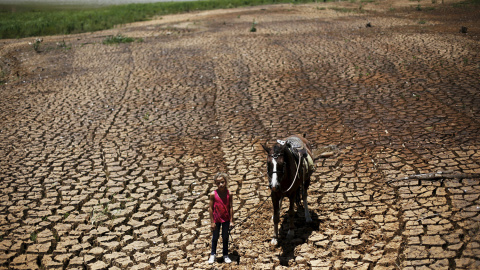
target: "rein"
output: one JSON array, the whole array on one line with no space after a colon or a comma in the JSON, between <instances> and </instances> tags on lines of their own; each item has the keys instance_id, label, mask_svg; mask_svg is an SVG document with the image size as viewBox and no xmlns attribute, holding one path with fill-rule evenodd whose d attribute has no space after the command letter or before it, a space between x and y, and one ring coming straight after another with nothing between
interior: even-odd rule
<instances>
[{"instance_id":1,"label":"rein","mask_svg":"<svg viewBox=\"0 0 480 270\"><path fill-rule=\"evenodd\" d=\"M294 185L297 179L300 166L302 158L302 157L299 153L299 160L297 166L296 173L291 185L290 186L286 191L281 191L282 193L286 193L290 191ZM279 156L284 154L272 154L271 157L275 159ZM284 173L285 169L285 167L283 171L272 171L272 173Z\"/></svg>"},{"instance_id":2,"label":"rein","mask_svg":"<svg viewBox=\"0 0 480 270\"><path fill-rule=\"evenodd\" d=\"M263 205L263 204L271 197L267 196L265 198L258 208L250 214L239 223L236 222L234 226L231 229L230 227L230 232L234 230L234 229L238 227L246 221L247 219L260 210Z\"/></svg>"},{"instance_id":3,"label":"rein","mask_svg":"<svg viewBox=\"0 0 480 270\"><path fill-rule=\"evenodd\" d=\"M289 192L294 185L296 181L298 175L299 169L301 162L302 157L299 153L299 161L297 167L296 173L291 185L287 190L283 192L282 190L282 193L286 193Z\"/></svg>"},{"instance_id":4,"label":"rein","mask_svg":"<svg viewBox=\"0 0 480 270\"><path fill-rule=\"evenodd\" d=\"M250 214L239 223L235 223L235 225L230 228L229 229L229 236L231 240L231 243L234 243L234 240L232 236L231 232L244 223L247 219L260 210L266 201L270 198L269 196L265 196L265 198L258 208Z\"/></svg>"},{"instance_id":5,"label":"rein","mask_svg":"<svg viewBox=\"0 0 480 270\"><path fill-rule=\"evenodd\" d=\"M266 196L257 209L251 213L240 222L236 222L234 226L229 229L229 236L232 242L234 242L234 240L231 233L233 231L238 227L247 221L248 219L249 218L260 210L268 199L271 197L267 196ZM295 183L298 175L299 169L301 163L302 157L303 156L299 155L299 161L297 167L296 173L291 185L287 190L287 191L281 193L286 193L291 190L291 189ZM275 156L276 159L279 156ZM277 171L273 171L276 173L277 173Z\"/></svg>"}]
</instances>

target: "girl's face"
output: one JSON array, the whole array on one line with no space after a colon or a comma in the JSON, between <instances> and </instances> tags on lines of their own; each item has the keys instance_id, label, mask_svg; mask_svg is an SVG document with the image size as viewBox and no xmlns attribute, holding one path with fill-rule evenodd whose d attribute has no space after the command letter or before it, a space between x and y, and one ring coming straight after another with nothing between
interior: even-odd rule
<instances>
[{"instance_id":1,"label":"girl's face","mask_svg":"<svg viewBox=\"0 0 480 270\"><path fill-rule=\"evenodd\" d=\"M221 178L219 178L215 181L215 185L216 184L218 189L223 190L227 187L226 186L227 183L225 179L220 177Z\"/></svg>"}]
</instances>

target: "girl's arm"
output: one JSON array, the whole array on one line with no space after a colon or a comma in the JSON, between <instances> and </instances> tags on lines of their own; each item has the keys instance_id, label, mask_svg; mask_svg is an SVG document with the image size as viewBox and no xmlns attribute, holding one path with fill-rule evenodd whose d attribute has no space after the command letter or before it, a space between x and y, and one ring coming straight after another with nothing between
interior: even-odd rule
<instances>
[{"instance_id":1,"label":"girl's arm","mask_svg":"<svg viewBox=\"0 0 480 270\"><path fill-rule=\"evenodd\" d=\"M210 226L212 231L215 230L216 226L215 221L214 223L213 213L213 209L215 197L214 193L212 192L209 197L209 210L210 222Z\"/></svg>"}]
</instances>

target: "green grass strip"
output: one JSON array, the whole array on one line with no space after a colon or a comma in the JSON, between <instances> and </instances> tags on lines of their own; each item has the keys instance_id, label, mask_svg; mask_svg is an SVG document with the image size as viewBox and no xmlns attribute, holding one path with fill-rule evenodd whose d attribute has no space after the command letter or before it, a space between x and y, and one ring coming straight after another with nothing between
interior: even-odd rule
<instances>
[{"instance_id":1,"label":"green grass strip","mask_svg":"<svg viewBox=\"0 0 480 270\"><path fill-rule=\"evenodd\" d=\"M102 43L107 45L111 45L123 43L130 43L136 41L141 42L144 40L142 39L136 39L129 37L124 36L120 34L119 34L115 36L108 36L108 37L104 39Z\"/></svg>"},{"instance_id":2,"label":"green grass strip","mask_svg":"<svg viewBox=\"0 0 480 270\"><path fill-rule=\"evenodd\" d=\"M44 7L32 10L27 8L17 12L7 11L0 11L0 39L11 38L18 38L51 35L71 34L96 31L113 28L114 26L138 21L145 21L150 19L155 16L160 16L168 14L175 14L201 10L210 10L214 9L282 3L300 3L315 2L315 0L207 0L203 1L175 2L164 2L141 4L135 4L119 5L97 8L61 10L54 8L51 11Z\"/></svg>"},{"instance_id":3,"label":"green grass strip","mask_svg":"<svg viewBox=\"0 0 480 270\"><path fill-rule=\"evenodd\" d=\"M13 9L0 6L0 39L13 38L35 37L49 35L75 34L76 33L91 32L113 28L114 26L133 22L150 20L155 16L160 16L171 14L185 13L190 11L209 10L225 8L231 8L269 4L290 3L296 4L314 2L321 2L321 0L204 0L199 1L177 2L162 2L142 4L117 5L97 8L87 7L83 9L76 8L65 8L55 7L49 8L45 6L17 6ZM465 0L467 1L456 4L458 6L478 5L480 0ZM340 12L349 12L348 8L344 10L336 9Z\"/></svg>"}]
</instances>

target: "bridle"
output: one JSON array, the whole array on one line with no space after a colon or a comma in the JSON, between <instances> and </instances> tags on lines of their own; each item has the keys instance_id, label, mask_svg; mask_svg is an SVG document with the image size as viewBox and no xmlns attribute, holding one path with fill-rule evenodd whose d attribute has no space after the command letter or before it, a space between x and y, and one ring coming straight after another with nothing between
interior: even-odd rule
<instances>
[{"instance_id":1,"label":"bridle","mask_svg":"<svg viewBox=\"0 0 480 270\"><path fill-rule=\"evenodd\" d=\"M272 172L267 172L267 175L269 179L269 188L272 189L272 176L270 175L276 174L280 174L284 175L285 173L285 166L281 166L283 167L281 171L277 170L271 171ZM276 161L277 160L279 156L283 156L283 153L274 153L268 156L272 157L272 159Z\"/></svg>"},{"instance_id":2,"label":"bridle","mask_svg":"<svg viewBox=\"0 0 480 270\"><path fill-rule=\"evenodd\" d=\"M302 160L302 156L300 154L299 156L299 160L297 164L297 168L296 173L291 185L290 186L286 191L282 191L282 193L286 193L289 192L294 185L297 179L300 166ZM276 161L279 156L283 156L283 153L276 153L269 155L269 156ZM287 166L283 166L282 172L277 170L271 172L272 176L275 173L284 175L285 173L285 167ZM270 173L267 172L267 175L269 179L269 188L272 189L272 185Z\"/></svg>"},{"instance_id":3,"label":"bridle","mask_svg":"<svg viewBox=\"0 0 480 270\"><path fill-rule=\"evenodd\" d=\"M283 153L276 153L269 155L273 158L271 159L278 160L276 159L280 156L283 156ZM278 170L270 172L273 174L274 173L280 173L284 174L285 172L285 166L283 166L283 170L282 171L278 171Z\"/></svg>"}]
</instances>

